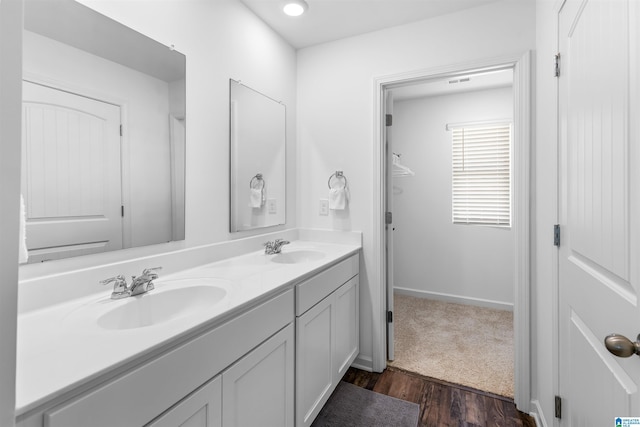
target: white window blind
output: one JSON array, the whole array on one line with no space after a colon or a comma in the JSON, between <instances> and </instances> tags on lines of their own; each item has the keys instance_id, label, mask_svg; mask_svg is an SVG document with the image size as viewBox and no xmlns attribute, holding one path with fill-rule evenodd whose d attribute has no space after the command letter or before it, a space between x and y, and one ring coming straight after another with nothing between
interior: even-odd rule
<instances>
[{"instance_id":1,"label":"white window blind","mask_svg":"<svg viewBox=\"0 0 640 427\"><path fill-rule=\"evenodd\" d=\"M486 125L461 125L452 129L453 147L452 213L453 223L507 227L511 227L511 123L506 123Z\"/></svg>"}]
</instances>

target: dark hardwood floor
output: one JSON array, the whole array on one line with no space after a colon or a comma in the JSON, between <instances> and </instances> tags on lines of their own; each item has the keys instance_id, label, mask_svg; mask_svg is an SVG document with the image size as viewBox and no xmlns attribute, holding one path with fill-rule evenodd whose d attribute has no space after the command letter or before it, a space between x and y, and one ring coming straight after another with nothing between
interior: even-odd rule
<instances>
[{"instance_id":1,"label":"dark hardwood floor","mask_svg":"<svg viewBox=\"0 0 640 427\"><path fill-rule=\"evenodd\" d=\"M343 380L358 386L383 394L415 403L420 404L420 419L419 426L432 427L450 426L481 427L515 426L530 427L535 427L535 422L530 416L517 410L511 399L426 377L394 368L389 367L382 373L372 373L352 368L345 374Z\"/></svg>"}]
</instances>

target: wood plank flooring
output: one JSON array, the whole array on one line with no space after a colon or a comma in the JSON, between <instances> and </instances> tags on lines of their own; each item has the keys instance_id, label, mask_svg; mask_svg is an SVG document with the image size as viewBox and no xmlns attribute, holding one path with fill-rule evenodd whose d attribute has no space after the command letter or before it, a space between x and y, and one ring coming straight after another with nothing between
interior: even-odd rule
<instances>
[{"instance_id":1,"label":"wood plank flooring","mask_svg":"<svg viewBox=\"0 0 640 427\"><path fill-rule=\"evenodd\" d=\"M504 397L449 383L405 371L389 366L383 373L372 373L352 368L345 374L343 380L358 386L383 394L415 403L420 404L420 418L419 427L442 427L453 426L476 427L510 427L514 426L535 427L535 422L530 416L517 410L512 400Z\"/></svg>"}]
</instances>

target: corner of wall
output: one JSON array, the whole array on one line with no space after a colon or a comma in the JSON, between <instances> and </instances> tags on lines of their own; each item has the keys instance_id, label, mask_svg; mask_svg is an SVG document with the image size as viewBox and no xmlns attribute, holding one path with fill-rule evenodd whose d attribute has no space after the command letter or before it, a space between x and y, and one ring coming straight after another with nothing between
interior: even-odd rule
<instances>
[{"instance_id":1,"label":"corner of wall","mask_svg":"<svg viewBox=\"0 0 640 427\"><path fill-rule=\"evenodd\" d=\"M0 177L3 184L0 188L0 233L3 237L0 241L0 271L2 271L2 285L0 289L0 360L0 426L14 426L16 357L18 260L19 211L22 97L21 93L22 69L22 9L23 5L21 0L3 0L0 4L0 56L2 60L0 71L0 138Z\"/></svg>"}]
</instances>

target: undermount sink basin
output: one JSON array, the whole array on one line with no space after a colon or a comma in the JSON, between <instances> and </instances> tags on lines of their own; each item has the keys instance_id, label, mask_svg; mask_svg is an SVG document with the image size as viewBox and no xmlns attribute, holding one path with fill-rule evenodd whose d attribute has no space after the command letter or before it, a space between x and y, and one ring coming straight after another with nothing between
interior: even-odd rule
<instances>
[{"instance_id":1,"label":"undermount sink basin","mask_svg":"<svg viewBox=\"0 0 640 427\"><path fill-rule=\"evenodd\" d=\"M151 326L167 322L173 319L195 314L210 309L216 304L223 300L227 294L226 290L220 287L207 285L194 285L173 288L165 290L152 290L145 294L135 297L131 297L118 301L118 305L99 316L96 321L101 328L114 330L131 329Z\"/></svg>"},{"instance_id":2,"label":"undermount sink basin","mask_svg":"<svg viewBox=\"0 0 640 427\"><path fill-rule=\"evenodd\" d=\"M271 260L273 262L287 264L294 264L303 263L320 260L325 257L325 253L313 250L296 250L294 251L286 252L275 255Z\"/></svg>"}]
</instances>

